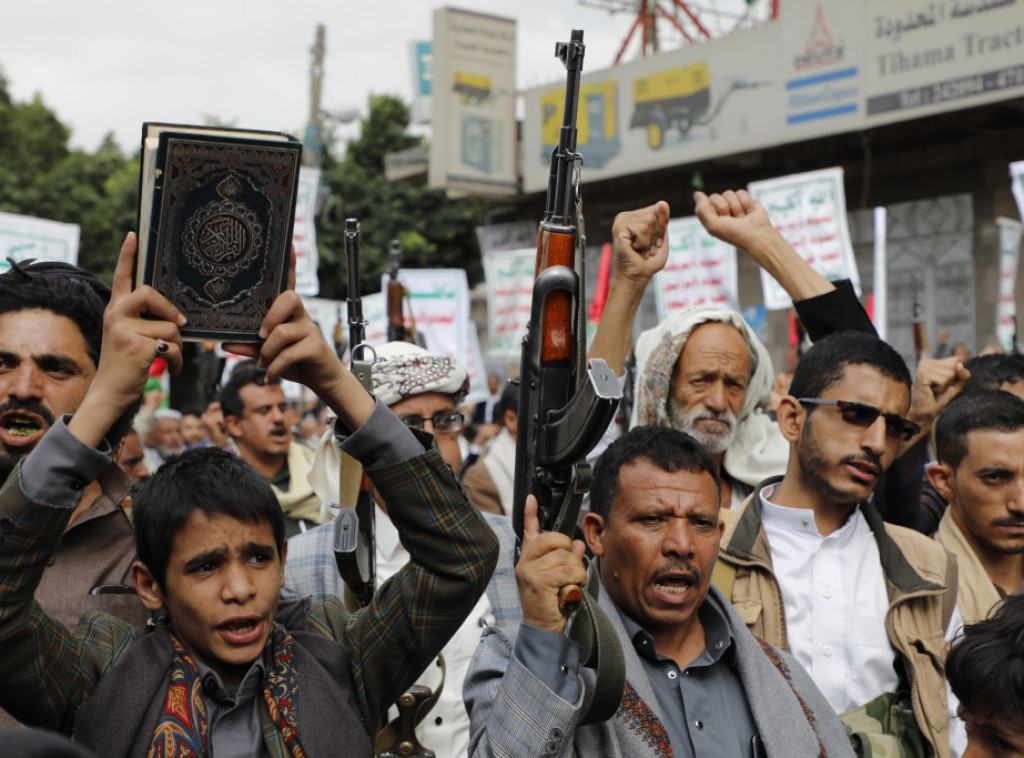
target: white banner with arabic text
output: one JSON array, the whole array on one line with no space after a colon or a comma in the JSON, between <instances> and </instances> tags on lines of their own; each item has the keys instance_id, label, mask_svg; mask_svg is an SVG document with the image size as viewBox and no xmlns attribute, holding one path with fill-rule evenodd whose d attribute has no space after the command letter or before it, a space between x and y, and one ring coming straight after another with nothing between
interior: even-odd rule
<instances>
[{"instance_id":1,"label":"white banner with arabic text","mask_svg":"<svg viewBox=\"0 0 1024 758\"><path fill-rule=\"evenodd\" d=\"M1024 228L1020 222L1001 217L997 221L1000 245L999 288L996 315L996 337L1003 349L1009 352L1015 352L1014 341L1016 337L1016 311L1015 288L1021 239Z\"/></svg>"},{"instance_id":2,"label":"white banner with arabic text","mask_svg":"<svg viewBox=\"0 0 1024 758\"><path fill-rule=\"evenodd\" d=\"M804 260L829 280L850 279L856 292L860 295L860 285L847 220L842 168L838 167L749 183L749 193L764 206L774 226ZM780 284L762 270L761 275L765 307L771 311L791 307L792 301Z\"/></svg>"},{"instance_id":3,"label":"white banner with arabic text","mask_svg":"<svg viewBox=\"0 0 1024 758\"><path fill-rule=\"evenodd\" d=\"M667 228L669 247L669 256L665 266L654 278L654 283L658 320L662 321L673 312L696 305L715 305L732 308L738 308L736 248L710 235L695 217L671 219Z\"/></svg>"}]
</instances>

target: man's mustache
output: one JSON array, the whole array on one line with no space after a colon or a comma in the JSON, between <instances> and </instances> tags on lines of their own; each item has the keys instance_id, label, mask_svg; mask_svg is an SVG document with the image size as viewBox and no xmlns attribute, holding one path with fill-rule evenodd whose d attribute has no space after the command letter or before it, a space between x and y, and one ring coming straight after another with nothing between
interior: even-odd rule
<instances>
[{"instance_id":1,"label":"man's mustache","mask_svg":"<svg viewBox=\"0 0 1024 758\"><path fill-rule=\"evenodd\" d=\"M1024 526L1024 514L1016 514L1006 518L1002 518L995 520L992 522L994 526Z\"/></svg>"},{"instance_id":2,"label":"man's mustache","mask_svg":"<svg viewBox=\"0 0 1024 758\"><path fill-rule=\"evenodd\" d=\"M884 472L880 456L869 451L866 451L860 454L845 456L840 462L842 465L854 463L867 463L876 468L879 475Z\"/></svg>"},{"instance_id":3,"label":"man's mustache","mask_svg":"<svg viewBox=\"0 0 1024 758\"><path fill-rule=\"evenodd\" d=\"M23 412L35 414L42 418L46 423L48 427L53 425L55 422L53 415L49 410L34 400L22 400L15 397L0 405L0 416L6 413L13 412Z\"/></svg>"},{"instance_id":4,"label":"man's mustache","mask_svg":"<svg viewBox=\"0 0 1024 758\"><path fill-rule=\"evenodd\" d=\"M651 577L651 582L656 583L665 576L684 574L690 577L694 585L699 584L701 575L699 568L688 561L675 560L658 568Z\"/></svg>"}]
</instances>

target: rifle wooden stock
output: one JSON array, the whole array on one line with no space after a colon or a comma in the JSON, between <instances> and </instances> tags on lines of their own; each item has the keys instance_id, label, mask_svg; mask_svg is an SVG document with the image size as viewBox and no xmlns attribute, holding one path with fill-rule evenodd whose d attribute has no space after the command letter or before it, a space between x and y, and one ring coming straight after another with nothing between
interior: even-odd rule
<instances>
[{"instance_id":1,"label":"rifle wooden stock","mask_svg":"<svg viewBox=\"0 0 1024 758\"><path fill-rule=\"evenodd\" d=\"M558 599L559 610L564 616L569 617L578 610L582 600L582 589L577 585L568 585L563 587L559 590Z\"/></svg>"},{"instance_id":2,"label":"rifle wooden stock","mask_svg":"<svg viewBox=\"0 0 1024 758\"><path fill-rule=\"evenodd\" d=\"M388 325L388 341L408 341L408 334L404 326L403 301L405 294L405 289L399 279L399 275L401 263L401 248L398 240L393 240L389 254L390 262L386 292L386 310Z\"/></svg>"},{"instance_id":3,"label":"rifle wooden stock","mask_svg":"<svg viewBox=\"0 0 1024 758\"><path fill-rule=\"evenodd\" d=\"M543 365L563 363L567 365L571 363L573 346L573 320L572 297L569 292L559 291L548 294L543 313L543 329L541 359ZM535 270L538 274L550 267L559 265L573 269L576 251L576 238L575 229L571 227L566 230L549 230L542 224L539 230L537 258Z\"/></svg>"},{"instance_id":4,"label":"rifle wooden stock","mask_svg":"<svg viewBox=\"0 0 1024 758\"><path fill-rule=\"evenodd\" d=\"M403 305L404 287L396 277L388 282L386 294L386 305L388 325L388 341L406 341L406 331L404 326Z\"/></svg>"}]
</instances>

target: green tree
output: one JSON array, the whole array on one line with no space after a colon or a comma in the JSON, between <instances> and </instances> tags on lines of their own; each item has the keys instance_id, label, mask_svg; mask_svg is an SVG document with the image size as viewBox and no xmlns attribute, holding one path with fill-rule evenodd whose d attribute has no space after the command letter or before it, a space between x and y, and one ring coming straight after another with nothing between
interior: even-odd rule
<instances>
[{"instance_id":1,"label":"green tree","mask_svg":"<svg viewBox=\"0 0 1024 758\"><path fill-rule=\"evenodd\" d=\"M137 206L138 162L123 156L110 134L95 153L69 149L70 131L46 105L38 94L29 103L15 103L10 96L5 78L0 73L0 210L25 215L77 224L81 227L79 265L110 280L120 245L126 231L134 226Z\"/></svg>"},{"instance_id":2,"label":"green tree","mask_svg":"<svg viewBox=\"0 0 1024 758\"><path fill-rule=\"evenodd\" d=\"M320 260L319 273L322 298L345 299L348 290L343 231L345 218L354 217L360 219L362 234L360 273L362 291L367 294L380 291L380 274L387 270L391 241L397 239L402 243L402 266L412 268L461 268L466 270L471 286L482 278L482 267L474 229L483 221L482 205L473 199L449 199L444 191L429 189L424 183L415 181L389 181L385 178L384 161L387 154L419 145L422 139L407 133L410 120L408 107L394 96L370 95L368 116L362 121L360 137L349 141L344 159L333 159L330 140L325 154L323 181L328 194L318 233Z\"/></svg>"}]
</instances>

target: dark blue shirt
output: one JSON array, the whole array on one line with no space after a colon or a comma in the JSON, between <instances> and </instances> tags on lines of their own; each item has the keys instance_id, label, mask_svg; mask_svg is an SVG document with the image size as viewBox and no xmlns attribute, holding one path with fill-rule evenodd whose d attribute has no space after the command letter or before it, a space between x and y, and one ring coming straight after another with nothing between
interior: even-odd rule
<instances>
[{"instance_id":1,"label":"dark blue shirt","mask_svg":"<svg viewBox=\"0 0 1024 758\"><path fill-rule=\"evenodd\" d=\"M706 648L684 671L671 659L656 653L653 637L628 616L619 611L620 618L642 662L657 697L675 758L748 758L754 755L751 742L757 731L741 681L734 667L735 652L727 621L711 603L704 602L698 611L698 617L703 628L706 642Z\"/></svg>"}]
</instances>

